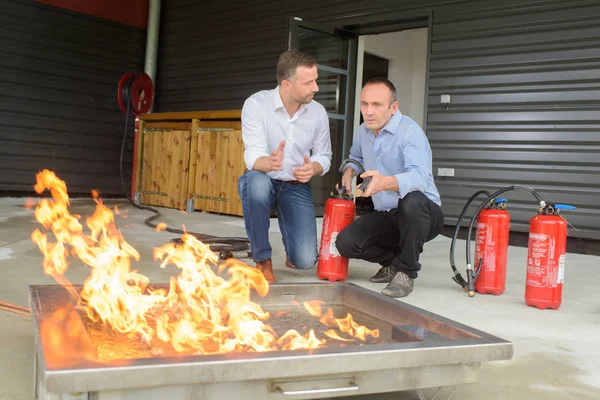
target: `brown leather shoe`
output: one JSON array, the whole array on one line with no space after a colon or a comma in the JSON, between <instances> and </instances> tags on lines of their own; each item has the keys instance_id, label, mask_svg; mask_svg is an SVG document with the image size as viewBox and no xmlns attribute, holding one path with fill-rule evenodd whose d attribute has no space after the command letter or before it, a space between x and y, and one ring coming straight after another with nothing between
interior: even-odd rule
<instances>
[{"instance_id":1,"label":"brown leather shoe","mask_svg":"<svg viewBox=\"0 0 600 400\"><path fill-rule=\"evenodd\" d=\"M292 269L296 269L296 266L291 263L287 258L286 256L285 265L285 266Z\"/></svg>"},{"instance_id":2,"label":"brown leather shoe","mask_svg":"<svg viewBox=\"0 0 600 400\"><path fill-rule=\"evenodd\" d=\"M263 274L268 283L275 283L275 277L273 271L272 263L270 258L262 262L257 262L256 264L256 268L258 268Z\"/></svg>"}]
</instances>

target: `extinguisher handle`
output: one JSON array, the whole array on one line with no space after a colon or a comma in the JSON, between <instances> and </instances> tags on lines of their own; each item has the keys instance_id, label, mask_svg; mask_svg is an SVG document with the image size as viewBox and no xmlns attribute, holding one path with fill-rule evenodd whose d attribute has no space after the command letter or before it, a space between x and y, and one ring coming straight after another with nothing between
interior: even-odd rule
<instances>
[{"instance_id":1,"label":"extinguisher handle","mask_svg":"<svg viewBox=\"0 0 600 400\"><path fill-rule=\"evenodd\" d=\"M503 203L507 203L508 201L508 199L504 198L496 198L494 201L495 204Z\"/></svg>"},{"instance_id":2,"label":"extinguisher handle","mask_svg":"<svg viewBox=\"0 0 600 400\"><path fill-rule=\"evenodd\" d=\"M560 210L575 210L576 208L576 207L571 205L565 204L555 204L554 207L555 209Z\"/></svg>"}]
</instances>

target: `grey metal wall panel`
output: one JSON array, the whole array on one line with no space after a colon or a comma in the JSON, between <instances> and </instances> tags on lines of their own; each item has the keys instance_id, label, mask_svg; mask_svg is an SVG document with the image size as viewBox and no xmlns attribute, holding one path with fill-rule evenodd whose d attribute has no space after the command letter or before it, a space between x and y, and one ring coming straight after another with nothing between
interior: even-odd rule
<instances>
[{"instance_id":1,"label":"grey metal wall panel","mask_svg":"<svg viewBox=\"0 0 600 400\"><path fill-rule=\"evenodd\" d=\"M125 119L116 101L117 84L123 73L129 71L138 72L143 70L146 34L145 30L25 0L4 0L0 12L0 141L0 191L32 191L37 171L46 168L53 170L67 182L70 193L89 194L92 189L98 189L105 195L122 195L119 162ZM131 174L133 121L130 117L129 138L126 148L124 171L129 184Z\"/></svg>"},{"instance_id":2,"label":"grey metal wall panel","mask_svg":"<svg viewBox=\"0 0 600 400\"><path fill-rule=\"evenodd\" d=\"M597 23L600 7L597 0L578 0L434 1L357 0L343 1L270 1L202 2L166 0L163 5L158 76L158 107L160 111L200 110L240 108L245 98L255 91L275 86L274 69L278 54L286 48L287 17L292 15L338 27L354 26L379 20L399 18L417 22L433 10L428 99L427 132L434 153L434 168L455 168L455 177L436 177L448 223L454 225L466 199L478 189L494 190L511 183L535 187L548 201L575 204L578 210L564 214L577 229L570 232L574 236L600 238L600 209L597 204L600 192L600 29ZM526 230L528 220L535 211L530 194L515 192L508 194L514 230ZM440 102L440 94L452 94L452 102L447 110Z\"/></svg>"},{"instance_id":3,"label":"grey metal wall panel","mask_svg":"<svg viewBox=\"0 0 600 400\"><path fill-rule=\"evenodd\" d=\"M461 3L466 1L418 0L402 1L388 0L373 2L361 0L348 1L342 0L268 1L205 1L201 2L174 0L164 0L162 4L157 79L157 111L207 110L216 109L240 109L247 97L256 91L276 86L275 67L279 53L286 49L288 17L293 15L317 21L341 19L340 23L350 23L356 18L363 18L389 10L416 10L440 4Z\"/></svg>"},{"instance_id":4,"label":"grey metal wall panel","mask_svg":"<svg viewBox=\"0 0 600 400\"><path fill-rule=\"evenodd\" d=\"M428 132L434 155L434 168L455 168L455 177L435 177L443 199L448 222L454 223L466 199L475 191L481 188L493 191L503 186L518 184L536 188L546 201L572 204L578 207L577 211L563 213L567 220L577 228L569 233L573 236L600 238L600 124L600 30L596 21L600 13L600 4L596 1L575 1L571 2L537 1L497 5L490 2L480 2L477 7L436 11L433 27L429 95ZM535 200L528 193L508 193L513 229L525 231L536 210ZM453 100L447 109L440 102L440 94L450 94Z\"/></svg>"}]
</instances>

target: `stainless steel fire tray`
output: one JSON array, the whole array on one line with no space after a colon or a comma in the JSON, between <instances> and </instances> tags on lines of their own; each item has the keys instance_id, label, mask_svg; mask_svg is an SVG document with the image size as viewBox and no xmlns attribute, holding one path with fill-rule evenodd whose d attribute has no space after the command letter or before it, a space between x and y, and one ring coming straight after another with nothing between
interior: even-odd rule
<instances>
[{"instance_id":1,"label":"stainless steel fire tray","mask_svg":"<svg viewBox=\"0 0 600 400\"><path fill-rule=\"evenodd\" d=\"M88 361L76 362L71 354L64 353L64 360L48 362L47 354L57 354L56 343L45 339L48 335L43 324L59 307L73 302L66 291L59 285L30 287L30 301L36 330L35 397L45 400L71 399L122 400L229 399L311 399L450 386L479 381L480 363L511 359L514 349L510 342L364 288L348 283L298 283L293 284L272 284L268 296L253 298L266 311L274 312L304 301L321 300L336 311L336 318L350 312L359 324L380 330L380 343L346 346L335 346L310 350L303 350L166 357L148 357L100 364ZM81 331L86 334L82 321Z\"/></svg>"}]
</instances>

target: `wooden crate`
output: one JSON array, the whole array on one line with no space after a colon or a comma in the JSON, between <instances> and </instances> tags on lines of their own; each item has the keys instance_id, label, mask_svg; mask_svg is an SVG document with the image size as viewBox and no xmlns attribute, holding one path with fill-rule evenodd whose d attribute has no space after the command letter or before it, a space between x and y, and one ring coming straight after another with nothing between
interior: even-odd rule
<instances>
[{"instance_id":1,"label":"wooden crate","mask_svg":"<svg viewBox=\"0 0 600 400\"><path fill-rule=\"evenodd\" d=\"M148 122L143 125L141 138L142 144L141 153L140 183L137 190L142 204L160 206L172 208L185 209L188 189L188 175L190 159L191 131L191 124L187 122Z\"/></svg>"},{"instance_id":2,"label":"wooden crate","mask_svg":"<svg viewBox=\"0 0 600 400\"><path fill-rule=\"evenodd\" d=\"M237 190L238 178L245 172L244 155L244 146L242 141L241 122L237 121L227 123L221 122L199 121L196 129L197 141L197 149L196 153L197 163L192 197L194 201L194 209L199 210L242 216L242 204Z\"/></svg>"},{"instance_id":3,"label":"wooden crate","mask_svg":"<svg viewBox=\"0 0 600 400\"><path fill-rule=\"evenodd\" d=\"M243 156L244 149L241 133L241 111L237 110L217 111L160 113L141 115L137 151L137 168L135 182L135 187L142 204L182 209L187 209L189 199L195 210L242 216L241 202L237 189L238 178L243 174L245 167Z\"/></svg>"}]
</instances>

